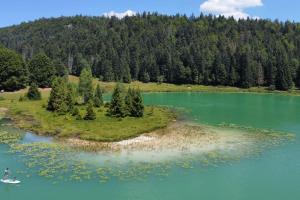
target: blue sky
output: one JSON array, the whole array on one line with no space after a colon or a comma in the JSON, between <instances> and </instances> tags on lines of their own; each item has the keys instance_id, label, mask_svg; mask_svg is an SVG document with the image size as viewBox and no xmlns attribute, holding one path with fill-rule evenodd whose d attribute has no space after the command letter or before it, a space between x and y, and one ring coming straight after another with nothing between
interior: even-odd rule
<instances>
[{"instance_id":1,"label":"blue sky","mask_svg":"<svg viewBox=\"0 0 300 200\"><path fill-rule=\"evenodd\" d=\"M283 21L288 20L300 22L300 14L299 10L300 6L300 0L111 0L107 1L103 0L0 0L0 27L3 27L19 23L44 17L72 16L77 14L98 16L113 11L117 13L121 13L130 10L136 12L148 11L152 12L156 11L165 14L175 14L177 13L190 15L192 14L199 15L201 11L208 13L228 15L233 15L237 18L246 17L246 16L263 18L276 19Z\"/></svg>"}]
</instances>

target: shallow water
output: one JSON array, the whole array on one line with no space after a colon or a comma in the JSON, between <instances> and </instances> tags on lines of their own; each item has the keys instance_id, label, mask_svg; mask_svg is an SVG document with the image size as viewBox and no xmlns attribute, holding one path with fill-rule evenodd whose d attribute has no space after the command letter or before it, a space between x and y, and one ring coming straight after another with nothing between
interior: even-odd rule
<instances>
[{"instance_id":1,"label":"shallow water","mask_svg":"<svg viewBox=\"0 0 300 200\"><path fill-rule=\"evenodd\" d=\"M119 180L113 176L108 182L102 183L95 179L80 181L57 181L40 177L35 173L29 173L20 156L8 152L8 145L0 145L0 168L10 167L13 172L18 172L18 179L22 180L22 185L6 185L0 184L0 195L6 199L30 199L34 200L43 199L70 199L77 200L86 198L91 199L143 199L148 200L167 199L187 199L240 200L265 199L263 200L300 199L300 138L300 97L273 95L206 93L153 93L144 95L146 104L172 106L181 110L188 121L201 124L217 125L223 123L258 128L269 129L293 133L297 135L296 140L292 142L265 150L261 154L243 158L235 161L231 161L208 166L196 165L191 169L185 169L176 165L166 168L167 176L157 176L155 170L150 176L144 177L140 180L134 179ZM49 138L40 137L27 133L23 142L52 142ZM10 126L1 126L0 129L10 132L23 132ZM81 154L86 160L94 157ZM116 156L117 163L120 157Z\"/></svg>"}]
</instances>

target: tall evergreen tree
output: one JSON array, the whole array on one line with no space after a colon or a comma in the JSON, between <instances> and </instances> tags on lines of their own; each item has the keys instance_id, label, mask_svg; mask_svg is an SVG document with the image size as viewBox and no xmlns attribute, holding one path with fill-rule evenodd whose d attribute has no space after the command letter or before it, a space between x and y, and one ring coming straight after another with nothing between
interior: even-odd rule
<instances>
[{"instance_id":1,"label":"tall evergreen tree","mask_svg":"<svg viewBox=\"0 0 300 200\"><path fill-rule=\"evenodd\" d=\"M134 94L134 90L129 87L129 88L125 97L125 105L126 115L132 116L131 115L131 113L133 109L133 102Z\"/></svg>"},{"instance_id":2,"label":"tall evergreen tree","mask_svg":"<svg viewBox=\"0 0 300 200\"><path fill-rule=\"evenodd\" d=\"M55 60L53 63L54 66L56 71L56 76L62 77L66 77L66 79L69 74L68 68L61 62L59 60Z\"/></svg>"},{"instance_id":3,"label":"tall evergreen tree","mask_svg":"<svg viewBox=\"0 0 300 200\"><path fill-rule=\"evenodd\" d=\"M85 117L84 115L84 120L95 120L96 118L96 113L94 112L93 105L90 101L87 105L86 112Z\"/></svg>"},{"instance_id":4,"label":"tall evergreen tree","mask_svg":"<svg viewBox=\"0 0 300 200\"><path fill-rule=\"evenodd\" d=\"M144 113L144 109L143 100L141 95L140 90L135 90L133 91L132 104L132 108L130 114L133 117L143 117Z\"/></svg>"},{"instance_id":5,"label":"tall evergreen tree","mask_svg":"<svg viewBox=\"0 0 300 200\"><path fill-rule=\"evenodd\" d=\"M93 79L91 69L88 67L87 67L82 70L82 71L79 78L79 82L78 91L79 93L83 98L85 104L92 100L93 100Z\"/></svg>"},{"instance_id":6,"label":"tall evergreen tree","mask_svg":"<svg viewBox=\"0 0 300 200\"><path fill-rule=\"evenodd\" d=\"M71 105L75 102L72 99L72 94L70 94L71 90L70 91L70 86L68 86L66 79L59 77L58 77L54 79L52 84L52 88L48 102L47 110L56 112L60 114L66 114L66 113L71 111L74 105Z\"/></svg>"},{"instance_id":7,"label":"tall evergreen tree","mask_svg":"<svg viewBox=\"0 0 300 200\"><path fill-rule=\"evenodd\" d=\"M102 91L99 84L98 84L95 91L94 98L94 106L97 107L101 107L103 104L103 100Z\"/></svg>"},{"instance_id":8,"label":"tall evergreen tree","mask_svg":"<svg viewBox=\"0 0 300 200\"><path fill-rule=\"evenodd\" d=\"M118 83L115 88L113 92L111 101L109 107L108 111L108 115L115 117L124 117L126 114L125 104L124 103L123 90L122 86Z\"/></svg>"},{"instance_id":9,"label":"tall evergreen tree","mask_svg":"<svg viewBox=\"0 0 300 200\"><path fill-rule=\"evenodd\" d=\"M250 51L248 50L246 50L246 51L242 53L240 60L240 86L244 88L251 88L249 87L253 86L253 73L252 68L250 55Z\"/></svg>"},{"instance_id":10,"label":"tall evergreen tree","mask_svg":"<svg viewBox=\"0 0 300 200\"><path fill-rule=\"evenodd\" d=\"M289 64L287 55L285 50L283 46L280 45L282 44L277 44L276 53L277 72L276 77L276 89L281 90L287 90L291 89L293 85L292 76Z\"/></svg>"}]
</instances>

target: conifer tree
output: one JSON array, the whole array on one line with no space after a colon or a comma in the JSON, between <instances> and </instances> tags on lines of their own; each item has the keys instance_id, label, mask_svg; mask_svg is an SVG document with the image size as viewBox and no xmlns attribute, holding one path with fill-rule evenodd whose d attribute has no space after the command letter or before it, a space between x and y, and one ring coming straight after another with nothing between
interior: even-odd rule
<instances>
[{"instance_id":1,"label":"conifer tree","mask_svg":"<svg viewBox=\"0 0 300 200\"><path fill-rule=\"evenodd\" d=\"M134 90L133 92L132 105L131 116L134 117L143 117L144 113L144 108L143 101L140 90Z\"/></svg>"},{"instance_id":2,"label":"conifer tree","mask_svg":"<svg viewBox=\"0 0 300 200\"><path fill-rule=\"evenodd\" d=\"M94 98L94 106L97 107L101 107L103 104L103 100L102 91L99 84L98 84L95 91Z\"/></svg>"},{"instance_id":3,"label":"conifer tree","mask_svg":"<svg viewBox=\"0 0 300 200\"><path fill-rule=\"evenodd\" d=\"M112 95L112 99L110 104L109 107L108 111L108 115L115 117L124 117L126 115L125 104L124 106L123 90L120 84L117 84Z\"/></svg>"},{"instance_id":4,"label":"conifer tree","mask_svg":"<svg viewBox=\"0 0 300 200\"><path fill-rule=\"evenodd\" d=\"M85 67L81 72L80 76L79 81L78 91L79 93L83 98L85 104L89 102L89 101L93 99L93 83L92 85L93 79L91 69L89 67Z\"/></svg>"},{"instance_id":5,"label":"conifer tree","mask_svg":"<svg viewBox=\"0 0 300 200\"><path fill-rule=\"evenodd\" d=\"M130 88L129 88L125 97L125 103L126 115L131 116L131 114L133 110L133 106L134 90Z\"/></svg>"},{"instance_id":6,"label":"conifer tree","mask_svg":"<svg viewBox=\"0 0 300 200\"><path fill-rule=\"evenodd\" d=\"M65 79L60 77L58 77L54 79L52 84L52 88L48 102L47 110L56 112L60 114L65 114L70 111L72 110L70 110L73 106L74 105L70 105L73 101L71 98L72 94L70 94L70 89Z\"/></svg>"},{"instance_id":7,"label":"conifer tree","mask_svg":"<svg viewBox=\"0 0 300 200\"><path fill-rule=\"evenodd\" d=\"M30 87L26 95L29 100L40 100L41 98L41 94L39 90L38 89L37 84L33 83L30 85Z\"/></svg>"},{"instance_id":8,"label":"conifer tree","mask_svg":"<svg viewBox=\"0 0 300 200\"><path fill-rule=\"evenodd\" d=\"M276 52L277 65L276 84L276 89L281 90L287 90L291 89L293 85L292 76L290 68L288 61L288 57L287 56L286 51L282 45L278 44L277 43Z\"/></svg>"},{"instance_id":9,"label":"conifer tree","mask_svg":"<svg viewBox=\"0 0 300 200\"><path fill-rule=\"evenodd\" d=\"M66 100L68 107L68 112L73 112L76 101L76 95L75 88L69 83L68 82L67 87Z\"/></svg>"},{"instance_id":10,"label":"conifer tree","mask_svg":"<svg viewBox=\"0 0 300 200\"><path fill-rule=\"evenodd\" d=\"M89 102L86 109L86 113L84 117L84 120L95 120L96 118L96 113L94 111L92 102Z\"/></svg>"}]
</instances>

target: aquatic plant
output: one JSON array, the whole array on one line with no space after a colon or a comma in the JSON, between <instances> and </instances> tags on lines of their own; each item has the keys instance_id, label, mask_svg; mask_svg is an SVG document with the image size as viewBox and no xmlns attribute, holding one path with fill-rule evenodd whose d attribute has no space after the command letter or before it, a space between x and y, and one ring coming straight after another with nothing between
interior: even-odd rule
<instances>
[{"instance_id":1,"label":"aquatic plant","mask_svg":"<svg viewBox=\"0 0 300 200\"><path fill-rule=\"evenodd\" d=\"M0 132L0 144L12 144L16 143L22 138L22 134L18 133L14 133L14 134L6 132L7 131L4 131Z\"/></svg>"},{"instance_id":2,"label":"aquatic plant","mask_svg":"<svg viewBox=\"0 0 300 200\"><path fill-rule=\"evenodd\" d=\"M116 151L112 148L105 145L101 146L102 154L84 153L81 148L74 148L71 146L67 146L61 143L39 143L23 144L19 142L23 134L13 134L6 132L0 132L0 143L9 145L9 152L17 156L19 161L23 162L27 170L17 172L27 176L38 175L50 179L53 184L63 181L74 181L79 182L93 180L97 180L101 183L105 183L112 179L116 179L120 181L125 181L131 179L139 181L145 181L150 176L157 176L163 179L171 173L174 168L182 168L188 170L200 169L195 166L206 167L216 167L223 164L235 162L237 160L258 155L265 149L281 145L292 140L294 136L290 134L268 130L256 129L249 127L239 127L235 125L223 125L221 130L231 130L239 132L235 137L237 139L235 144L229 144L227 149L222 148L204 152L187 151L189 149L182 149L176 157L168 159L146 160L135 160L134 149L128 148L128 154L122 155L121 150ZM205 134L211 134L214 132L204 127L194 126L189 126L190 129L181 132L181 140L174 136L167 138L179 146L186 142L192 146L197 146L199 141L192 141L189 138L191 134L199 134L191 139L198 140ZM157 154L154 146L142 146L141 144L140 148L146 148L150 154L145 154L145 157ZM91 161L85 158L97 159L101 161ZM169 148L170 143L164 148Z\"/></svg>"}]
</instances>

